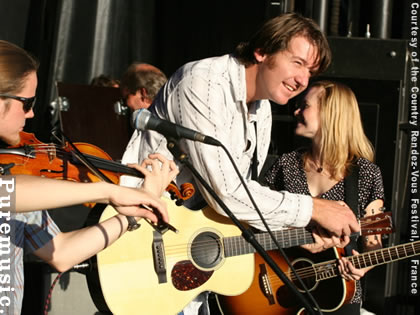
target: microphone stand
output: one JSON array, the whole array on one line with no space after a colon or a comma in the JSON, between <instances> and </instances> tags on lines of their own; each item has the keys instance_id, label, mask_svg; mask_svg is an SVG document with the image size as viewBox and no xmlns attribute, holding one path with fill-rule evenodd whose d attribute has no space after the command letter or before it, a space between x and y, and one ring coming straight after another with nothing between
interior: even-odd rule
<instances>
[{"instance_id":1,"label":"microphone stand","mask_svg":"<svg viewBox=\"0 0 420 315\"><path fill-rule=\"evenodd\" d=\"M203 186L206 190L214 199L236 226L240 229L245 240L251 244L276 274L283 282L295 295L300 300L307 311L314 315L316 314L315 310L309 303L304 295L298 291L296 287L268 254L267 252L256 239L254 233L250 228L246 228L236 217L210 186L198 172L190 162L189 162L187 154L181 150L177 139L170 137L172 138L167 138L167 148L175 158L187 167L192 172L194 176Z\"/></svg>"}]
</instances>

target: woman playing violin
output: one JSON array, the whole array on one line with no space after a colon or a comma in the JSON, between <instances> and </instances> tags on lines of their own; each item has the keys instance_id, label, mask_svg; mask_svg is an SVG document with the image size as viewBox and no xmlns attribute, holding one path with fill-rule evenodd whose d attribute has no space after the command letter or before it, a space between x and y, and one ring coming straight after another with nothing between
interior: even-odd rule
<instances>
[{"instance_id":1,"label":"woman playing violin","mask_svg":"<svg viewBox=\"0 0 420 315\"><path fill-rule=\"evenodd\" d=\"M145 175L145 182L142 189L135 189L102 182L94 183L81 183L49 179L26 175L16 175L14 184L16 193L15 206L11 205L12 213L1 212L0 226L10 225L13 240L10 252L1 251L1 260L10 258L5 255L14 255L14 262L11 271L12 277L2 277L2 289L0 295L0 312L8 314L20 314L23 294L23 250L33 253L60 271L64 271L92 256L110 244L127 231L128 223L127 216L132 216L137 220L144 217L156 223L156 215L141 205L149 206L157 210L165 222L169 221L165 205L158 199L165 189L178 172L173 161L169 161L158 155L153 155L140 166L134 166ZM34 117L33 108L37 83L37 62L22 49L6 41L0 41L0 140L7 145L17 145L20 141L20 133L24 128L26 119ZM87 202L109 203L115 206L119 214L94 226L66 233L61 233L46 211L33 211L79 204ZM0 237L5 237L5 228L0 228ZM0 177L0 180L10 180L14 178ZM152 167L152 172L146 171L146 166Z\"/></svg>"}]
</instances>

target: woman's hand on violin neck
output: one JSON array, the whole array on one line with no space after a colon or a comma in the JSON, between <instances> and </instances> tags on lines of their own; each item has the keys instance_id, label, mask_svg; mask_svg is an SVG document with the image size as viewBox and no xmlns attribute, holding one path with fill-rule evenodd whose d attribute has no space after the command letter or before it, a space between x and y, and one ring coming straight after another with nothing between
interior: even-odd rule
<instances>
[{"instance_id":1,"label":"woman's hand on violin neck","mask_svg":"<svg viewBox=\"0 0 420 315\"><path fill-rule=\"evenodd\" d=\"M150 154L148 159L146 159L142 162L141 166L136 164L130 164L129 166L134 168L141 172L144 176L144 180L142 188L158 197L160 197L171 182L177 175L179 171L174 161L166 159L165 157L160 154L154 153L156 154Z\"/></svg>"},{"instance_id":2,"label":"woman's hand on violin neck","mask_svg":"<svg viewBox=\"0 0 420 315\"><path fill-rule=\"evenodd\" d=\"M169 221L166 203L151 193L140 189L125 187L112 184L109 184L109 203L115 206L118 212L124 215L149 219L153 222L157 222L157 217L152 211L159 211L165 223Z\"/></svg>"}]
</instances>

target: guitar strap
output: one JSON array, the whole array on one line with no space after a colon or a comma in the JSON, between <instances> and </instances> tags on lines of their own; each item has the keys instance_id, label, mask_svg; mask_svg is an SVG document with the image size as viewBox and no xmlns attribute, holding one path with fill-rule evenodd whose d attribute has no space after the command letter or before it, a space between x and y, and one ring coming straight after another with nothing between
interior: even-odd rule
<instances>
[{"instance_id":1,"label":"guitar strap","mask_svg":"<svg viewBox=\"0 0 420 315\"><path fill-rule=\"evenodd\" d=\"M359 170L359 166L354 163L350 167L349 173L344 180L345 197L345 201L347 205L351 208L357 218L359 217L358 206L358 188ZM358 250L357 237L351 237L349 244L345 247L345 251L347 256L352 256L352 249Z\"/></svg>"},{"instance_id":2,"label":"guitar strap","mask_svg":"<svg viewBox=\"0 0 420 315\"><path fill-rule=\"evenodd\" d=\"M251 172L251 179L254 180L258 180L258 159L257 148L258 144L257 137L257 123L255 120L254 125L255 129L255 133L256 141L255 148L252 161Z\"/></svg>"}]
</instances>

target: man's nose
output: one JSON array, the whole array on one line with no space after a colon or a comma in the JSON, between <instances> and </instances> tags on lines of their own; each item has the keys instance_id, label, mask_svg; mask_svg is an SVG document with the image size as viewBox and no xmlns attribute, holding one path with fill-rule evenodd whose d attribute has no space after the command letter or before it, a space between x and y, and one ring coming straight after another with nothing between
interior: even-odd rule
<instances>
[{"instance_id":1,"label":"man's nose","mask_svg":"<svg viewBox=\"0 0 420 315\"><path fill-rule=\"evenodd\" d=\"M303 88L301 89L306 89L307 85L308 86L311 75L310 71L308 69L304 69L303 71L296 76L296 82Z\"/></svg>"}]
</instances>

